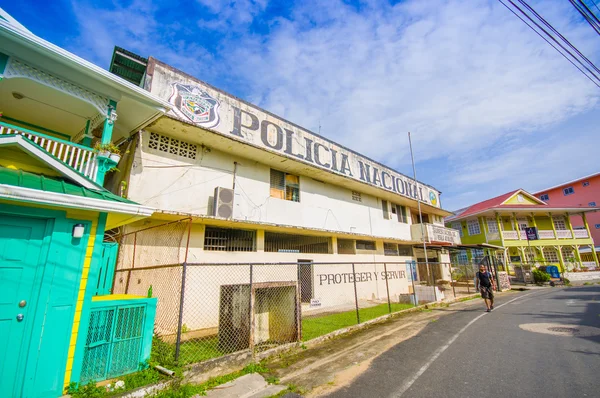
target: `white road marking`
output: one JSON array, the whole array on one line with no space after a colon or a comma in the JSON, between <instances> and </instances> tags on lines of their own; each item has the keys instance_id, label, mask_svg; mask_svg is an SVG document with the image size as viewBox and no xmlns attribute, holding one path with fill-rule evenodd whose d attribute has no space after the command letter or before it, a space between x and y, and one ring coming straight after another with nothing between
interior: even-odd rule
<instances>
[{"instance_id":1,"label":"white road marking","mask_svg":"<svg viewBox=\"0 0 600 398\"><path fill-rule=\"evenodd\" d=\"M400 398L417 380L431 365L464 331L471 325L484 316L489 314L486 312L478 316L472 320L461 329L444 345L436 350L432 356L419 370L414 376L401 386L395 393L390 396L393 398ZM498 309L517 300L535 293L533 292L513 299L494 308Z\"/></svg>"}]
</instances>

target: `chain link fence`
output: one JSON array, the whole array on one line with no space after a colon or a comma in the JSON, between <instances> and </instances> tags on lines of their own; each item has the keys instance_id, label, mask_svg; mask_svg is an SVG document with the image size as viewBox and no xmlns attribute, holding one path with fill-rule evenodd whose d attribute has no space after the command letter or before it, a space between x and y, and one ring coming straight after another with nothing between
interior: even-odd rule
<instances>
[{"instance_id":1,"label":"chain link fence","mask_svg":"<svg viewBox=\"0 0 600 398\"><path fill-rule=\"evenodd\" d=\"M129 257L119 260L115 280L114 293L149 294L158 298L155 333L168 348L174 360L180 364L189 364L244 351L256 353L285 344L310 340L337 330L361 323L420 304L451 299L474 292L452 284L452 264L428 263L424 268L414 262L330 263L305 262L289 263L239 263L217 264L193 263L165 264L167 256L150 256L144 261L136 245L135 250L124 250ZM167 225L158 228L169 228L178 234L174 241L186 242L186 231L184 226ZM127 235L126 239L141 241L144 231L137 231L137 237ZM170 249L173 259L178 251Z\"/></svg>"}]
</instances>

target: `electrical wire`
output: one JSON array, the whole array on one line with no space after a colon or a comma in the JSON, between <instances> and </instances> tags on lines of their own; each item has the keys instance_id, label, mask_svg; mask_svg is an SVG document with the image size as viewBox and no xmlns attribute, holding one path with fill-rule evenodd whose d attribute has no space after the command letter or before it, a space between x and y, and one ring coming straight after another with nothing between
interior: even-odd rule
<instances>
[{"instance_id":1,"label":"electrical wire","mask_svg":"<svg viewBox=\"0 0 600 398\"><path fill-rule=\"evenodd\" d=\"M543 32L548 37L558 45L563 51L558 48L541 33L537 30L502 0L498 1L503 5L551 46L593 83L600 88L600 77L584 65L578 58L562 45L551 35L543 28L532 19L529 15L510 0L508 0L512 5ZM583 68L588 71L588 73L584 72ZM582 66L580 67L574 62L576 62ZM562 52L565 51L568 55Z\"/></svg>"},{"instance_id":2,"label":"electrical wire","mask_svg":"<svg viewBox=\"0 0 600 398\"><path fill-rule=\"evenodd\" d=\"M587 6L582 0L569 0L570 2L584 18L588 23L596 32L596 33L600 35L600 20L596 16Z\"/></svg>"}]
</instances>

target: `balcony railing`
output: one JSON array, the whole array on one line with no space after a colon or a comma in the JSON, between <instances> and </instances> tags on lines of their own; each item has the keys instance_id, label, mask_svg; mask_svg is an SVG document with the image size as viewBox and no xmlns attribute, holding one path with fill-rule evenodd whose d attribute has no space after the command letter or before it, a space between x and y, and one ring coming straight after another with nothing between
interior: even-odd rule
<instances>
[{"instance_id":1,"label":"balcony railing","mask_svg":"<svg viewBox=\"0 0 600 398\"><path fill-rule=\"evenodd\" d=\"M0 122L0 135L13 135L11 134L21 135L27 138L67 165L74 169L83 175L95 181L97 172L97 154L90 148L54 137L12 125Z\"/></svg>"},{"instance_id":2,"label":"balcony railing","mask_svg":"<svg viewBox=\"0 0 600 398\"><path fill-rule=\"evenodd\" d=\"M540 240L555 239L573 239L571 238L580 239L589 238L587 230L579 229L580 230L575 230L573 235L570 230L556 230L556 237L553 230L538 230L538 235ZM527 240L525 231L503 231L502 233L504 240L519 240L519 233L522 240Z\"/></svg>"},{"instance_id":3,"label":"balcony railing","mask_svg":"<svg viewBox=\"0 0 600 398\"><path fill-rule=\"evenodd\" d=\"M583 229L577 229L573 231L574 233L575 238L588 238L589 236L587 230Z\"/></svg>"},{"instance_id":4,"label":"balcony railing","mask_svg":"<svg viewBox=\"0 0 600 398\"><path fill-rule=\"evenodd\" d=\"M540 239L556 239L555 235L553 230L539 230L538 233Z\"/></svg>"}]
</instances>

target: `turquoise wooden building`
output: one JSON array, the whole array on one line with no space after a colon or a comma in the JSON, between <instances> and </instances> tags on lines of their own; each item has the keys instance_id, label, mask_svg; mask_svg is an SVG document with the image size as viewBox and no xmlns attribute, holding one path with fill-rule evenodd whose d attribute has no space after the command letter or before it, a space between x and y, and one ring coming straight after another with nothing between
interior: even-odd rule
<instances>
[{"instance_id":1,"label":"turquoise wooden building","mask_svg":"<svg viewBox=\"0 0 600 398\"><path fill-rule=\"evenodd\" d=\"M102 186L105 178L119 162L116 147L165 112L169 105L140 88L37 37L0 9L0 293L0 389L2 397L55 397L62 396L68 383L111 378L137 370L140 362L149 358L156 300L143 297L110 295L117 244L105 240L105 232L151 215L153 210L110 192ZM100 146L98 150L91 149L97 142Z\"/></svg>"}]
</instances>

